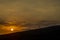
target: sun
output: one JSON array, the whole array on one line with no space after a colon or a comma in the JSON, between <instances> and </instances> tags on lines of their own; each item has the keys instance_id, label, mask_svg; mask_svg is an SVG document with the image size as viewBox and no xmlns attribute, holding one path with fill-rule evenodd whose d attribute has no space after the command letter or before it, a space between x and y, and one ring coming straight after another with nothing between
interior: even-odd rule
<instances>
[{"instance_id":1,"label":"sun","mask_svg":"<svg viewBox=\"0 0 60 40\"><path fill-rule=\"evenodd\" d=\"M12 29L11 27L11 31L14 31L13 27Z\"/></svg>"}]
</instances>

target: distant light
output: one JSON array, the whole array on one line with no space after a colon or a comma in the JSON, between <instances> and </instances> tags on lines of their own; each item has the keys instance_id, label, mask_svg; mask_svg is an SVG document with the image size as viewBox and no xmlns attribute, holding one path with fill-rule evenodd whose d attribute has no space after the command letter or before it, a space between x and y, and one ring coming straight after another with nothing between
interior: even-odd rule
<instances>
[{"instance_id":1,"label":"distant light","mask_svg":"<svg viewBox=\"0 0 60 40\"><path fill-rule=\"evenodd\" d=\"M11 31L14 31L13 27L12 29L11 27Z\"/></svg>"}]
</instances>

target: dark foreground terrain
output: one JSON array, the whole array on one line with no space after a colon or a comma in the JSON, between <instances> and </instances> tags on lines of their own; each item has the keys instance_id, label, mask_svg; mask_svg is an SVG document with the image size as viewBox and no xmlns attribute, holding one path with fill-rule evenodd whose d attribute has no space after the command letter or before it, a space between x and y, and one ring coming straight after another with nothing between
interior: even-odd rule
<instances>
[{"instance_id":1,"label":"dark foreground terrain","mask_svg":"<svg viewBox=\"0 0 60 40\"><path fill-rule=\"evenodd\" d=\"M40 29L32 30L21 32L14 33L6 35L0 35L0 40L40 40L45 39L43 40L48 39L49 40L50 39L54 39L52 40L56 39L56 40L60 39L60 25L55 25L57 26L53 26L45 28Z\"/></svg>"}]
</instances>

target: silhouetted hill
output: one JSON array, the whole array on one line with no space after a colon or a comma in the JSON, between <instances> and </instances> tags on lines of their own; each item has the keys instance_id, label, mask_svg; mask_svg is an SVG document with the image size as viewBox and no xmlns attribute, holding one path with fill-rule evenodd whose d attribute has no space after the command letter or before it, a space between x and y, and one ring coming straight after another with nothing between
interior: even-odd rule
<instances>
[{"instance_id":1,"label":"silhouetted hill","mask_svg":"<svg viewBox=\"0 0 60 40\"><path fill-rule=\"evenodd\" d=\"M47 39L48 39L48 40L53 38L54 39L58 39L56 40L60 39L60 25L55 25L57 26L53 26L45 28L44 28L33 30L32 30L21 32L14 33L6 35L2 35L0 36L0 40L40 40L45 39L43 40Z\"/></svg>"}]
</instances>

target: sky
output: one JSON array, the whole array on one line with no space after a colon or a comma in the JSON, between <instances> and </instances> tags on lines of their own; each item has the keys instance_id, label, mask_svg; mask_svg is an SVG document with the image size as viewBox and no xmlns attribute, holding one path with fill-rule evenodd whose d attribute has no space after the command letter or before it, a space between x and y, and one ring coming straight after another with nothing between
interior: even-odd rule
<instances>
[{"instance_id":1,"label":"sky","mask_svg":"<svg viewBox=\"0 0 60 40\"><path fill-rule=\"evenodd\" d=\"M60 24L60 0L0 0L0 24L3 24L3 26L6 22L8 25L11 21L13 24L21 25L27 27L28 27L31 28L29 27L34 28L38 28L38 26L42 25L40 26L42 27L43 26L55 24ZM35 27L35 26L36 26L36 27Z\"/></svg>"},{"instance_id":2,"label":"sky","mask_svg":"<svg viewBox=\"0 0 60 40\"><path fill-rule=\"evenodd\" d=\"M59 16L60 10L60 0L0 0L0 15L4 20L4 17L6 21L14 20L19 21L27 21L31 22L32 21L33 22L34 20L34 22L42 20L49 20L47 19L52 20L59 20L60 16L59 18L60 14Z\"/></svg>"}]
</instances>

